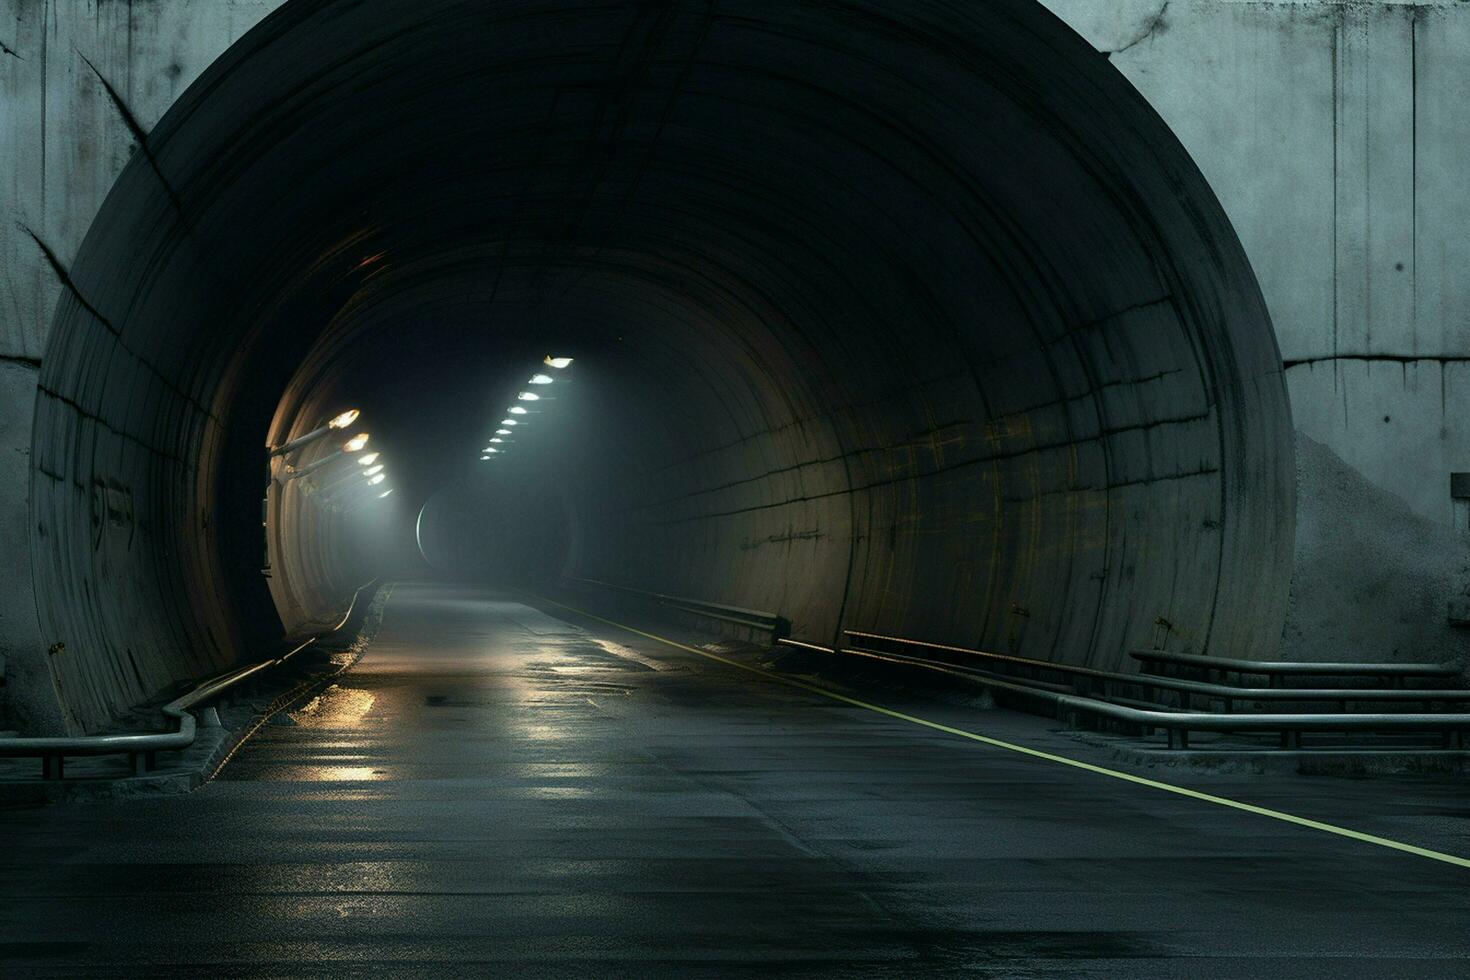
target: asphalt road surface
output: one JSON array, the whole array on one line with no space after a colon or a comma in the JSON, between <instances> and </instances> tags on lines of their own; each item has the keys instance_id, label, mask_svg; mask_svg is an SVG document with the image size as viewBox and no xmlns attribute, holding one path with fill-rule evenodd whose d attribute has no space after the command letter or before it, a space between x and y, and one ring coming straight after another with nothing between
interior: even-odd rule
<instances>
[{"instance_id":1,"label":"asphalt road surface","mask_svg":"<svg viewBox=\"0 0 1470 980\"><path fill-rule=\"evenodd\" d=\"M365 659L325 694L260 730L213 783L186 797L0 810L0 975L273 976L327 975L1045 977L1470 976L1470 870L991 747L763 678L532 598L437 585L399 585ZM1470 786L1463 777L1353 779L1213 777L1206 790L1458 854L1470 853ZM907 700L901 710L1057 752L1087 752L1041 718Z\"/></svg>"}]
</instances>

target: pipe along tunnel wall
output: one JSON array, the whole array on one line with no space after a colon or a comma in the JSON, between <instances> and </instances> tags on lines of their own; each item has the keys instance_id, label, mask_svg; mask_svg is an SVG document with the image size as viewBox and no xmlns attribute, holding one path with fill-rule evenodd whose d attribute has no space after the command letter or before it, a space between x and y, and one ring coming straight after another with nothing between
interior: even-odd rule
<instances>
[{"instance_id":1,"label":"pipe along tunnel wall","mask_svg":"<svg viewBox=\"0 0 1470 980\"><path fill-rule=\"evenodd\" d=\"M335 605L412 538L413 516L435 490L481 465L499 467L471 477L524 496L555 492L566 501L559 571L783 613L799 637L828 642L842 625L1118 668L1126 648L1168 633L1170 649L1268 657L1282 632L1294 519L1291 426L1278 349L1254 276L1220 207L1173 135L1107 60L1031 0L984 3L603 4L429 0L351 4L292 0L234 45L169 110L121 175L73 264L43 361L32 458L34 574L52 689L17 692L22 703L59 699L69 728L86 729L181 678L203 675ZM269 514L272 579L261 578L264 450L357 403L399 482L396 508L365 518L318 507L298 490L276 494ZM576 371L503 459L479 465L474 452L546 351L576 356Z\"/></svg>"}]
</instances>

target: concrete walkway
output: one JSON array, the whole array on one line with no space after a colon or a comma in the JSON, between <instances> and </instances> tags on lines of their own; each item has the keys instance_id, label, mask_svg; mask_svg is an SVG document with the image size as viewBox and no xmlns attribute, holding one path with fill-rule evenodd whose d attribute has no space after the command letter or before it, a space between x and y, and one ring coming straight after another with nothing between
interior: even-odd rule
<instances>
[{"instance_id":1,"label":"concrete walkway","mask_svg":"<svg viewBox=\"0 0 1470 980\"><path fill-rule=\"evenodd\" d=\"M1470 945L1470 871L990 748L772 682L578 616L491 593L407 584L393 592L376 645L339 685L251 739L215 782L184 798L0 810L0 975L275 976L291 975L744 976L1462 976ZM1248 779L1208 790L1464 855L1470 806L1463 780ZM1044 739L1050 752L1072 742L1036 718L938 705L906 705L905 710L1013 739Z\"/></svg>"}]
</instances>

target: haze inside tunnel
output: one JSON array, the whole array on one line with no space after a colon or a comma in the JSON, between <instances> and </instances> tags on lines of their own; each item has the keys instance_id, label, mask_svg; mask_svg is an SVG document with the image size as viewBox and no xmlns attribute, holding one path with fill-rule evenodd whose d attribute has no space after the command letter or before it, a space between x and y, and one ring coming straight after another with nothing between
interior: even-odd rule
<instances>
[{"instance_id":1,"label":"haze inside tunnel","mask_svg":"<svg viewBox=\"0 0 1470 980\"><path fill-rule=\"evenodd\" d=\"M33 455L34 562L42 622L70 651L50 664L69 727L87 729L181 677L200 675L337 610L361 581L411 567L419 514L439 500L439 537L503 542L499 572L537 583L571 575L781 612L798 636L829 642L846 626L1121 669L1127 648L1165 629L1174 649L1254 656L1273 650L1284 614L1293 514L1291 431L1279 353L1252 272L1216 200L1167 128L1105 60L1035 2L1012 0L959 9L937 4L586 5L554 2L327 5L296 0L236 43L167 113L110 194L75 264L43 365ZM267 451L356 406L395 491L366 509L331 508L294 480L261 505ZM546 353L573 355L576 367L494 463L479 452Z\"/></svg>"}]
</instances>

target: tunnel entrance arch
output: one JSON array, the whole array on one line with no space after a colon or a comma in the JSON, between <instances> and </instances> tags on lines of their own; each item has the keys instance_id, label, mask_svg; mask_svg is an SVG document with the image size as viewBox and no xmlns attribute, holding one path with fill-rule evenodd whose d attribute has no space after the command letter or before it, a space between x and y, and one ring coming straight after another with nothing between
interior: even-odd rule
<instances>
[{"instance_id":1,"label":"tunnel entrance arch","mask_svg":"<svg viewBox=\"0 0 1470 980\"><path fill-rule=\"evenodd\" d=\"M586 577L782 612L798 635L829 642L844 625L1113 668L1163 628L1171 649L1269 656L1284 618L1294 514L1291 426L1278 349L1252 271L1217 201L1168 128L1105 60L1037 3L629 3L291 0L233 46L170 110L116 183L75 261L42 365L32 453L32 555L40 624L67 653L49 659L55 691L75 728L86 729L176 680L223 666L288 625L259 577L263 444L304 432L333 404L359 403L407 474L410 514L483 435L509 377L554 344L588 366L528 467L563 479L578 514L577 571ZM319 520L283 546L320 552L331 523ZM305 586L330 602L358 567Z\"/></svg>"}]
</instances>

